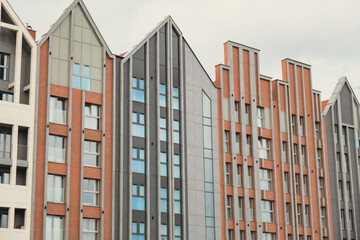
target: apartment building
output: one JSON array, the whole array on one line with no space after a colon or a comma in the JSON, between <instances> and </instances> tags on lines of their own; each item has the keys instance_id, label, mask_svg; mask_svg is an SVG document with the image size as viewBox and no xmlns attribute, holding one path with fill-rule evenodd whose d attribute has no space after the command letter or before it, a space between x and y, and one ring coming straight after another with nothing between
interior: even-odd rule
<instances>
[{"instance_id":1,"label":"apartment building","mask_svg":"<svg viewBox=\"0 0 360 240\"><path fill-rule=\"evenodd\" d=\"M359 129L360 131L360 106L355 94L346 77L342 77L338 82L329 100L323 102L323 115L325 116L326 126L327 150L329 166L330 184L332 212L333 221L334 239L347 239L351 240L360 238L360 211L359 207L360 195L360 140Z\"/></svg>"},{"instance_id":2,"label":"apartment building","mask_svg":"<svg viewBox=\"0 0 360 240\"><path fill-rule=\"evenodd\" d=\"M217 170L219 164L217 138L217 94L216 87L201 65L196 56L184 38L182 33L171 17L167 17L132 50L117 61L116 109L115 156L114 195L114 239L135 239L139 240L152 239L221 239L221 215L219 207L220 199L219 176Z\"/></svg>"},{"instance_id":3,"label":"apartment building","mask_svg":"<svg viewBox=\"0 0 360 240\"><path fill-rule=\"evenodd\" d=\"M36 134L36 176L34 181L35 192L32 198L34 206L32 239L111 239L112 211L113 115L113 100L115 59L104 40L84 4L81 0L74 0L38 43L38 56Z\"/></svg>"},{"instance_id":4,"label":"apartment building","mask_svg":"<svg viewBox=\"0 0 360 240\"><path fill-rule=\"evenodd\" d=\"M230 41L224 43L225 64L216 65L216 85L218 89L218 123L220 160L219 171L220 178L222 239L232 240L237 239L265 240L286 239L318 240L333 239L332 230L328 165L326 159L326 150L325 127L321 112L320 92L312 89L311 66L291 59L283 59L282 64L283 80L273 80L269 77L260 74L259 59L259 50L254 48Z\"/></svg>"},{"instance_id":5,"label":"apartment building","mask_svg":"<svg viewBox=\"0 0 360 240\"><path fill-rule=\"evenodd\" d=\"M0 104L0 215L0 233L1 239L29 239L30 235L31 219L32 210L31 206L33 166L34 130L36 78L36 55L37 47L35 41L35 32L26 28L8 2L4 0L0 0Z\"/></svg>"}]
</instances>

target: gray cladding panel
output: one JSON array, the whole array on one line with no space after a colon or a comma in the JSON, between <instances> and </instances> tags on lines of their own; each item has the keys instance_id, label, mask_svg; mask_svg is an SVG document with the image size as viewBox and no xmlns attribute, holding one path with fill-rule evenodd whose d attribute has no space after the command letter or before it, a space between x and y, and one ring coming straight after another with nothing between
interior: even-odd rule
<instances>
[{"instance_id":1,"label":"gray cladding panel","mask_svg":"<svg viewBox=\"0 0 360 240\"><path fill-rule=\"evenodd\" d=\"M351 125L353 125L353 112L348 110L351 109L352 109L352 97L350 89L348 88L347 84L344 84L342 89L340 93L341 105L341 114L343 123Z\"/></svg>"}]
</instances>

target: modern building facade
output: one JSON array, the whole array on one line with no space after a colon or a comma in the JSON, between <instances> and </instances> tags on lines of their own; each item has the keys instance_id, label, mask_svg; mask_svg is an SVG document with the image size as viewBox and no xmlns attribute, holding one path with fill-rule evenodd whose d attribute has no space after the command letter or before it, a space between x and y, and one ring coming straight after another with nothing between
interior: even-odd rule
<instances>
[{"instance_id":1,"label":"modern building facade","mask_svg":"<svg viewBox=\"0 0 360 240\"><path fill-rule=\"evenodd\" d=\"M113 100L115 59L101 35L84 4L81 0L75 0L64 12L56 22L38 43L37 107L36 124L36 164L35 191L32 200L34 207L32 239L111 239L112 211L112 176L113 150Z\"/></svg>"},{"instance_id":2,"label":"modern building facade","mask_svg":"<svg viewBox=\"0 0 360 240\"><path fill-rule=\"evenodd\" d=\"M312 89L311 80L311 69L309 65L289 59L282 60L283 80L273 80L269 77L260 74L259 61L259 50L248 46L229 41L224 44L225 64L216 65L216 86L218 86L218 115L220 159L219 172L220 176L222 239L264 239L268 240L281 239L332 239L328 165L325 157L326 147L324 127L321 110L320 92Z\"/></svg>"},{"instance_id":3,"label":"modern building facade","mask_svg":"<svg viewBox=\"0 0 360 240\"><path fill-rule=\"evenodd\" d=\"M334 239L360 239L360 211L359 207L360 201L360 144L360 137L359 133L360 127L360 115L359 117L360 108L359 103L346 77L342 77L338 82L329 100L324 102L324 108L323 113L325 117L326 125L326 133L328 150L329 174L331 176L330 183L333 224L334 235Z\"/></svg>"},{"instance_id":4,"label":"modern building facade","mask_svg":"<svg viewBox=\"0 0 360 240\"><path fill-rule=\"evenodd\" d=\"M220 204L219 176L217 172L218 161L216 88L191 49L171 17L167 17L132 50L117 61L116 107L116 135L114 187L114 239L177 239L221 239L220 209L216 206Z\"/></svg>"},{"instance_id":5,"label":"modern building facade","mask_svg":"<svg viewBox=\"0 0 360 240\"><path fill-rule=\"evenodd\" d=\"M6 0L0 0L0 104L0 215L0 239L29 239L30 235L32 207L31 207L33 164L34 134L36 70L37 47L34 39L36 34L25 27L15 12Z\"/></svg>"}]
</instances>

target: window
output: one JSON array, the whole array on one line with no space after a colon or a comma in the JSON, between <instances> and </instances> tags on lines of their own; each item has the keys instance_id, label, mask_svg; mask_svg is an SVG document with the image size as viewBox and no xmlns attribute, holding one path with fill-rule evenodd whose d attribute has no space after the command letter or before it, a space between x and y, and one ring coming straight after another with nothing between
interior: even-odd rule
<instances>
[{"instance_id":1,"label":"window","mask_svg":"<svg viewBox=\"0 0 360 240\"><path fill-rule=\"evenodd\" d=\"M259 128L263 128L264 126L264 108L262 107L257 107L257 125Z\"/></svg>"},{"instance_id":2,"label":"window","mask_svg":"<svg viewBox=\"0 0 360 240\"><path fill-rule=\"evenodd\" d=\"M66 149L66 138L61 136L51 135L49 135L48 148L48 161L51 162L64 163L66 158L66 153L65 155Z\"/></svg>"},{"instance_id":3,"label":"window","mask_svg":"<svg viewBox=\"0 0 360 240\"><path fill-rule=\"evenodd\" d=\"M234 102L235 112L235 122L238 123L239 123L240 115L240 105L238 101L236 101Z\"/></svg>"},{"instance_id":4,"label":"window","mask_svg":"<svg viewBox=\"0 0 360 240\"><path fill-rule=\"evenodd\" d=\"M248 187L251 188L253 187L253 180L252 175L253 175L252 171L252 167L250 166L248 166Z\"/></svg>"},{"instance_id":5,"label":"window","mask_svg":"<svg viewBox=\"0 0 360 240\"><path fill-rule=\"evenodd\" d=\"M246 156L251 156L251 135L246 135Z\"/></svg>"},{"instance_id":6,"label":"window","mask_svg":"<svg viewBox=\"0 0 360 240\"><path fill-rule=\"evenodd\" d=\"M319 122L315 122L315 135L316 139L320 139L320 123Z\"/></svg>"},{"instance_id":7,"label":"window","mask_svg":"<svg viewBox=\"0 0 360 240\"><path fill-rule=\"evenodd\" d=\"M282 142L281 156L282 162L287 162L287 142Z\"/></svg>"},{"instance_id":8,"label":"window","mask_svg":"<svg viewBox=\"0 0 360 240\"><path fill-rule=\"evenodd\" d=\"M21 209L15 208L15 213L14 224L14 228L17 229L24 229L25 227L25 209Z\"/></svg>"},{"instance_id":9,"label":"window","mask_svg":"<svg viewBox=\"0 0 360 240\"><path fill-rule=\"evenodd\" d=\"M297 135L296 126L296 115L292 115L291 121L292 119L291 123L292 127L292 133L293 135Z\"/></svg>"},{"instance_id":10,"label":"window","mask_svg":"<svg viewBox=\"0 0 360 240\"><path fill-rule=\"evenodd\" d=\"M249 219L250 221L254 221L254 199L250 198L249 199Z\"/></svg>"},{"instance_id":11,"label":"window","mask_svg":"<svg viewBox=\"0 0 360 240\"><path fill-rule=\"evenodd\" d=\"M74 63L73 68L72 83L72 87L75 88L84 90L89 91L91 90L90 71L90 67L86 65L82 65L77 63Z\"/></svg>"},{"instance_id":12,"label":"window","mask_svg":"<svg viewBox=\"0 0 360 240\"><path fill-rule=\"evenodd\" d=\"M166 213L167 213L167 188L163 188L163 186L160 190L160 194L161 200L160 204L161 206L161 212Z\"/></svg>"},{"instance_id":13,"label":"window","mask_svg":"<svg viewBox=\"0 0 360 240\"><path fill-rule=\"evenodd\" d=\"M301 160L301 164L303 167L306 163L306 151L305 146L301 145L301 156L300 154Z\"/></svg>"},{"instance_id":14,"label":"window","mask_svg":"<svg viewBox=\"0 0 360 240\"><path fill-rule=\"evenodd\" d=\"M181 178L181 170L180 159L180 155L176 154L173 155L174 167L174 178Z\"/></svg>"},{"instance_id":15,"label":"window","mask_svg":"<svg viewBox=\"0 0 360 240\"><path fill-rule=\"evenodd\" d=\"M304 130L304 117L300 116L299 119L299 130L300 136L304 136L305 135Z\"/></svg>"},{"instance_id":16,"label":"window","mask_svg":"<svg viewBox=\"0 0 360 240\"><path fill-rule=\"evenodd\" d=\"M8 208L4 208L0 207L0 228L8 228L8 213L9 209Z\"/></svg>"},{"instance_id":17,"label":"window","mask_svg":"<svg viewBox=\"0 0 360 240\"><path fill-rule=\"evenodd\" d=\"M145 174L145 150L140 148L137 148L133 147L132 150L132 172L134 173L138 173Z\"/></svg>"},{"instance_id":18,"label":"window","mask_svg":"<svg viewBox=\"0 0 360 240\"><path fill-rule=\"evenodd\" d=\"M263 138L259 138L258 140L259 154L259 158L268 159L270 159L270 140L268 139Z\"/></svg>"},{"instance_id":19,"label":"window","mask_svg":"<svg viewBox=\"0 0 360 240\"><path fill-rule=\"evenodd\" d=\"M344 209L341 209L341 229L345 229L345 213Z\"/></svg>"},{"instance_id":20,"label":"window","mask_svg":"<svg viewBox=\"0 0 360 240\"><path fill-rule=\"evenodd\" d=\"M0 80L7 81L9 81L8 73L9 65L9 60L10 56L9 54L1 53L0 51Z\"/></svg>"},{"instance_id":21,"label":"window","mask_svg":"<svg viewBox=\"0 0 360 240\"><path fill-rule=\"evenodd\" d=\"M173 87L173 109L175 110L179 110L180 105L179 98L179 88L177 87Z\"/></svg>"},{"instance_id":22,"label":"window","mask_svg":"<svg viewBox=\"0 0 360 240\"><path fill-rule=\"evenodd\" d=\"M145 138L145 125L144 114L142 113L133 112L132 115L132 136L141 137L141 138Z\"/></svg>"},{"instance_id":23,"label":"window","mask_svg":"<svg viewBox=\"0 0 360 240\"><path fill-rule=\"evenodd\" d=\"M175 189L174 192L174 210L175 214L181 214L181 194L180 190Z\"/></svg>"},{"instance_id":24,"label":"window","mask_svg":"<svg viewBox=\"0 0 360 240\"><path fill-rule=\"evenodd\" d=\"M293 144L293 156L294 164L299 164L298 159L298 145L297 144Z\"/></svg>"},{"instance_id":25,"label":"window","mask_svg":"<svg viewBox=\"0 0 360 240\"><path fill-rule=\"evenodd\" d=\"M238 203L239 217L240 220L243 220L243 198L241 197L238 198Z\"/></svg>"},{"instance_id":26,"label":"window","mask_svg":"<svg viewBox=\"0 0 360 240\"><path fill-rule=\"evenodd\" d=\"M63 218L62 216L48 215L46 217L46 240L62 240L63 238Z\"/></svg>"},{"instance_id":27,"label":"window","mask_svg":"<svg viewBox=\"0 0 360 240\"><path fill-rule=\"evenodd\" d=\"M165 107L167 106L166 91L166 85L164 84L160 84L159 89L160 94L159 97L160 103L160 107Z\"/></svg>"},{"instance_id":28,"label":"window","mask_svg":"<svg viewBox=\"0 0 360 240\"><path fill-rule=\"evenodd\" d=\"M273 233L268 233L264 232L263 234L263 238L261 239L266 240L275 240L275 234Z\"/></svg>"},{"instance_id":29,"label":"window","mask_svg":"<svg viewBox=\"0 0 360 240\"><path fill-rule=\"evenodd\" d=\"M318 148L316 152L317 167L320 168L322 168L322 160L321 156L322 152L321 149Z\"/></svg>"},{"instance_id":30,"label":"window","mask_svg":"<svg viewBox=\"0 0 360 240\"><path fill-rule=\"evenodd\" d=\"M324 197L323 182L323 178L318 178L319 190L319 195L320 197Z\"/></svg>"},{"instance_id":31,"label":"window","mask_svg":"<svg viewBox=\"0 0 360 240\"><path fill-rule=\"evenodd\" d=\"M292 235L290 234L287 235L287 240L292 240Z\"/></svg>"},{"instance_id":32,"label":"window","mask_svg":"<svg viewBox=\"0 0 360 240\"><path fill-rule=\"evenodd\" d=\"M12 137L11 132L0 132L0 156L1 158L5 158L10 159L11 157L11 145Z\"/></svg>"},{"instance_id":33,"label":"window","mask_svg":"<svg viewBox=\"0 0 360 240\"><path fill-rule=\"evenodd\" d=\"M346 127L342 127L342 139L343 145L345 145L346 147L347 143L347 131Z\"/></svg>"},{"instance_id":34,"label":"window","mask_svg":"<svg viewBox=\"0 0 360 240\"><path fill-rule=\"evenodd\" d=\"M230 152L230 135L229 131L225 130L224 133L224 138L225 142L224 147L225 152L228 153Z\"/></svg>"},{"instance_id":35,"label":"window","mask_svg":"<svg viewBox=\"0 0 360 240\"><path fill-rule=\"evenodd\" d=\"M132 240L144 240L146 239L145 234L145 225L144 223L132 222Z\"/></svg>"},{"instance_id":36,"label":"window","mask_svg":"<svg viewBox=\"0 0 360 240\"><path fill-rule=\"evenodd\" d=\"M89 141L85 140L84 143L84 166L97 167L99 167L99 160L100 150L99 152L100 147L100 143L92 141Z\"/></svg>"},{"instance_id":37,"label":"window","mask_svg":"<svg viewBox=\"0 0 360 240\"><path fill-rule=\"evenodd\" d=\"M271 201L265 200L261 200L261 204L262 220L264 222L272 222L274 221L273 206L273 202Z\"/></svg>"},{"instance_id":38,"label":"window","mask_svg":"<svg viewBox=\"0 0 360 240\"><path fill-rule=\"evenodd\" d=\"M307 175L303 175L303 193L305 196L308 195L308 191L307 186L308 185L307 182Z\"/></svg>"},{"instance_id":39,"label":"window","mask_svg":"<svg viewBox=\"0 0 360 240\"><path fill-rule=\"evenodd\" d=\"M84 218L82 221L83 226L82 231L82 238L83 240L94 239L92 240L98 239L98 227L99 221L96 219L92 219Z\"/></svg>"},{"instance_id":40,"label":"window","mask_svg":"<svg viewBox=\"0 0 360 240\"><path fill-rule=\"evenodd\" d=\"M240 234L239 232L240 236L240 240L245 240L245 234L244 230L240 230Z\"/></svg>"},{"instance_id":41,"label":"window","mask_svg":"<svg viewBox=\"0 0 360 240\"><path fill-rule=\"evenodd\" d=\"M0 92L0 100L4 101L13 102L13 95L12 93ZM1 72L1 68L0 66L0 70Z\"/></svg>"},{"instance_id":42,"label":"window","mask_svg":"<svg viewBox=\"0 0 360 240\"><path fill-rule=\"evenodd\" d=\"M166 143L167 139L167 125L166 118L160 117L160 141L165 141Z\"/></svg>"},{"instance_id":43,"label":"window","mask_svg":"<svg viewBox=\"0 0 360 240\"><path fill-rule=\"evenodd\" d=\"M297 204L297 221L298 225L302 225L301 210L301 204Z\"/></svg>"},{"instance_id":44,"label":"window","mask_svg":"<svg viewBox=\"0 0 360 240\"><path fill-rule=\"evenodd\" d=\"M135 101L143 103L145 102L145 81L142 79L133 77L132 80L132 100Z\"/></svg>"},{"instance_id":45,"label":"window","mask_svg":"<svg viewBox=\"0 0 360 240\"><path fill-rule=\"evenodd\" d=\"M245 124L248 125L250 124L250 106L249 104L245 104Z\"/></svg>"},{"instance_id":46,"label":"window","mask_svg":"<svg viewBox=\"0 0 360 240\"><path fill-rule=\"evenodd\" d=\"M346 171L344 172L349 173L350 172L349 167L349 162L348 155L346 154L344 154L345 168Z\"/></svg>"},{"instance_id":47,"label":"window","mask_svg":"<svg viewBox=\"0 0 360 240\"><path fill-rule=\"evenodd\" d=\"M65 177L56 175L48 174L47 177L47 201L50 202L60 203L64 203L64 190L65 186L64 182L64 178Z\"/></svg>"},{"instance_id":48,"label":"window","mask_svg":"<svg viewBox=\"0 0 360 240\"><path fill-rule=\"evenodd\" d=\"M338 184L339 194L339 200L343 200L343 189L342 180L339 180Z\"/></svg>"},{"instance_id":49,"label":"window","mask_svg":"<svg viewBox=\"0 0 360 240\"><path fill-rule=\"evenodd\" d=\"M348 199L346 200L351 201L351 186L350 181L348 181L346 182L347 192L347 197Z\"/></svg>"},{"instance_id":50,"label":"window","mask_svg":"<svg viewBox=\"0 0 360 240\"><path fill-rule=\"evenodd\" d=\"M336 123L334 126L334 141L335 145L339 143L338 127L338 126Z\"/></svg>"},{"instance_id":51,"label":"window","mask_svg":"<svg viewBox=\"0 0 360 240\"><path fill-rule=\"evenodd\" d=\"M289 174L286 172L284 172L284 193L289 193Z\"/></svg>"},{"instance_id":52,"label":"window","mask_svg":"<svg viewBox=\"0 0 360 240\"><path fill-rule=\"evenodd\" d=\"M272 170L266 169L260 169L260 189L263 190L271 191L272 189Z\"/></svg>"},{"instance_id":53,"label":"window","mask_svg":"<svg viewBox=\"0 0 360 240\"><path fill-rule=\"evenodd\" d=\"M99 202L99 180L89 179L83 179L83 204L85 205L94 206L98 206Z\"/></svg>"},{"instance_id":54,"label":"window","mask_svg":"<svg viewBox=\"0 0 360 240\"><path fill-rule=\"evenodd\" d=\"M236 154L241 154L240 149L240 133L236 133L236 142L235 146Z\"/></svg>"},{"instance_id":55,"label":"window","mask_svg":"<svg viewBox=\"0 0 360 240\"><path fill-rule=\"evenodd\" d=\"M228 240L233 240L234 239L233 236L233 230L232 229L228 229Z\"/></svg>"},{"instance_id":56,"label":"window","mask_svg":"<svg viewBox=\"0 0 360 240\"><path fill-rule=\"evenodd\" d=\"M175 240L181 240L181 226L177 225L175 225L175 232L174 230L175 234Z\"/></svg>"},{"instance_id":57,"label":"window","mask_svg":"<svg viewBox=\"0 0 360 240\"><path fill-rule=\"evenodd\" d=\"M167 238L168 233L168 229L166 224L161 224L161 239L159 240L168 240L168 236Z\"/></svg>"},{"instance_id":58,"label":"window","mask_svg":"<svg viewBox=\"0 0 360 240\"><path fill-rule=\"evenodd\" d=\"M295 174L295 192L296 194L300 194L300 187L299 186L300 182L299 178L299 174Z\"/></svg>"},{"instance_id":59,"label":"window","mask_svg":"<svg viewBox=\"0 0 360 240\"><path fill-rule=\"evenodd\" d=\"M232 219L232 197L228 195L227 196L227 206L226 204L227 212L227 217L228 219Z\"/></svg>"},{"instance_id":60,"label":"window","mask_svg":"<svg viewBox=\"0 0 360 240\"><path fill-rule=\"evenodd\" d=\"M356 148L360 148L360 131L359 130L355 130L356 136Z\"/></svg>"},{"instance_id":61,"label":"window","mask_svg":"<svg viewBox=\"0 0 360 240\"><path fill-rule=\"evenodd\" d=\"M291 223L291 218L290 216L291 212L291 208L290 203L286 203L286 207L285 211L286 209L285 215L286 213L286 224L290 225Z\"/></svg>"},{"instance_id":62,"label":"window","mask_svg":"<svg viewBox=\"0 0 360 240\"><path fill-rule=\"evenodd\" d=\"M349 226L350 230L353 230L353 215L352 210L349 210Z\"/></svg>"},{"instance_id":63,"label":"window","mask_svg":"<svg viewBox=\"0 0 360 240\"><path fill-rule=\"evenodd\" d=\"M165 176L166 178L167 174L167 153L163 152L161 152L160 155L160 176Z\"/></svg>"},{"instance_id":64,"label":"window","mask_svg":"<svg viewBox=\"0 0 360 240\"><path fill-rule=\"evenodd\" d=\"M309 215L310 212L309 205L305 205L305 226L309 226L310 220L310 213Z\"/></svg>"},{"instance_id":65,"label":"window","mask_svg":"<svg viewBox=\"0 0 360 240\"><path fill-rule=\"evenodd\" d=\"M237 181L238 187L241 187L242 185L242 167L241 165L237 165Z\"/></svg>"},{"instance_id":66,"label":"window","mask_svg":"<svg viewBox=\"0 0 360 240\"><path fill-rule=\"evenodd\" d=\"M9 184L10 182L10 167L2 166L0 166L0 184Z\"/></svg>"},{"instance_id":67,"label":"window","mask_svg":"<svg viewBox=\"0 0 360 240\"><path fill-rule=\"evenodd\" d=\"M326 209L325 207L321 207L321 212L320 210L321 216L320 214L321 220L321 228L325 228L326 226Z\"/></svg>"},{"instance_id":68,"label":"window","mask_svg":"<svg viewBox=\"0 0 360 240\"><path fill-rule=\"evenodd\" d=\"M145 201L145 188L143 185L139 185L133 184L132 187L132 210L144 211L146 210Z\"/></svg>"},{"instance_id":69,"label":"window","mask_svg":"<svg viewBox=\"0 0 360 240\"><path fill-rule=\"evenodd\" d=\"M341 164L342 166L341 161L340 154L338 151L336 154L336 158L337 170L338 172L342 172L342 169Z\"/></svg>"},{"instance_id":70,"label":"window","mask_svg":"<svg viewBox=\"0 0 360 240\"><path fill-rule=\"evenodd\" d=\"M231 185L231 165L230 163L226 163L225 167L226 169L225 175L226 177L226 185Z\"/></svg>"},{"instance_id":71,"label":"window","mask_svg":"<svg viewBox=\"0 0 360 240\"><path fill-rule=\"evenodd\" d=\"M53 123L62 124L66 124L66 100L61 98L51 96L50 99L50 104L49 121Z\"/></svg>"},{"instance_id":72,"label":"window","mask_svg":"<svg viewBox=\"0 0 360 240\"><path fill-rule=\"evenodd\" d=\"M252 231L250 233L250 240L255 240L256 238L256 232Z\"/></svg>"},{"instance_id":73,"label":"window","mask_svg":"<svg viewBox=\"0 0 360 240\"><path fill-rule=\"evenodd\" d=\"M180 144L180 124L178 120L173 120L173 139L174 143L179 144Z\"/></svg>"},{"instance_id":74,"label":"window","mask_svg":"<svg viewBox=\"0 0 360 240\"><path fill-rule=\"evenodd\" d=\"M100 129L100 106L92 104L86 103L85 104L85 128L89 129L98 130Z\"/></svg>"}]
</instances>

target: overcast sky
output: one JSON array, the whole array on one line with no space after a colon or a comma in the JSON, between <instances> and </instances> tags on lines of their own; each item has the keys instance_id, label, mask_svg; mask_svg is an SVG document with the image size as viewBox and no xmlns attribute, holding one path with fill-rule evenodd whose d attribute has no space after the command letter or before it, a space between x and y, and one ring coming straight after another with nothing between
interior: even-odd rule
<instances>
[{"instance_id":1,"label":"overcast sky","mask_svg":"<svg viewBox=\"0 0 360 240\"><path fill-rule=\"evenodd\" d=\"M179 28L210 76L214 79L214 66L224 62L223 49L223 43L230 40L260 49L260 73L271 77L281 79L281 59L290 58L312 65L312 72L313 88L322 91L322 100L329 98L339 78L346 75L353 88L360 88L360 0L304 0L300 1L284 0L253 0L249 1L233 0L83 0L103 36L113 53L118 54L128 51L139 42L160 22L168 15L172 16ZM70 4L72 0L8 0L24 23L29 23L38 33L38 39L44 34Z\"/></svg>"}]
</instances>

